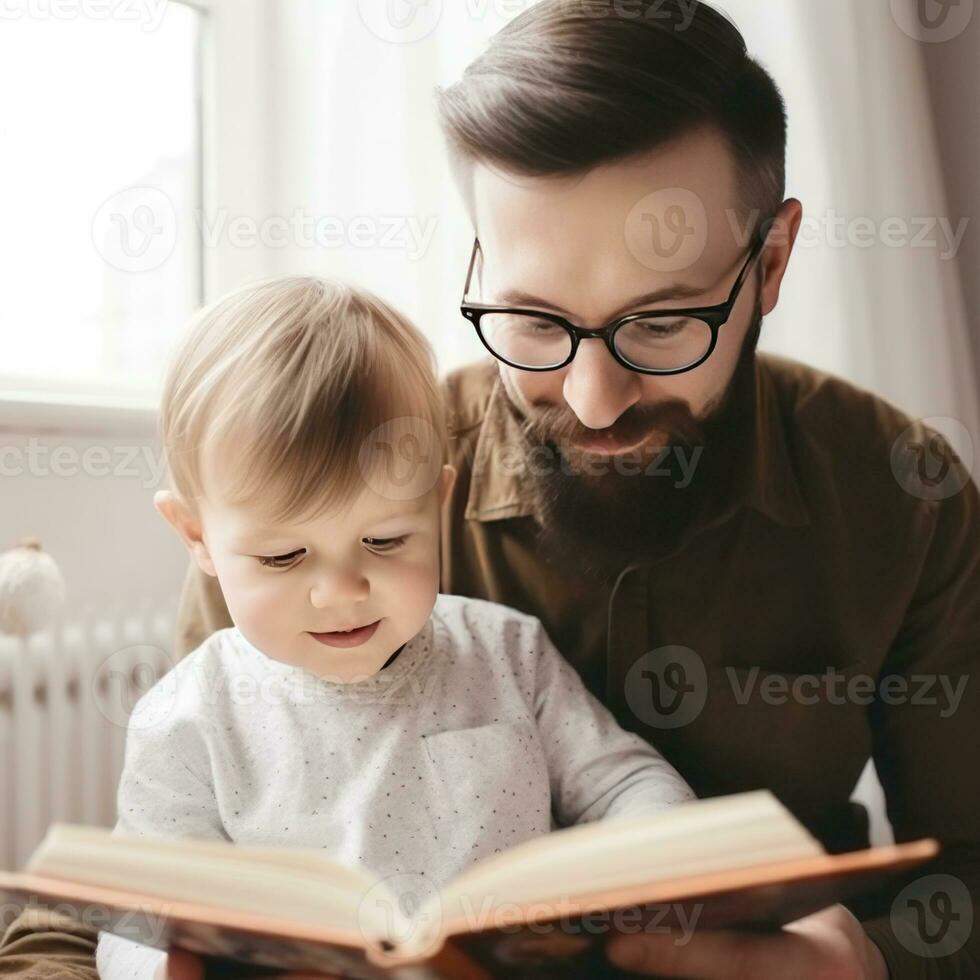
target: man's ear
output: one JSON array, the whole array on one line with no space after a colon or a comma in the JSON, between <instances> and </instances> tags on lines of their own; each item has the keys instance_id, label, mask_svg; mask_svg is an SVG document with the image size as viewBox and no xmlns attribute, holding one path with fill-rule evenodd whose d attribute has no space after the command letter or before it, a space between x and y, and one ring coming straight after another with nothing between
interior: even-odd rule
<instances>
[{"instance_id":1,"label":"man's ear","mask_svg":"<svg viewBox=\"0 0 980 980\"><path fill-rule=\"evenodd\" d=\"M803 208L801 202L793 197L783 203L778 211L760 264L763 271L763 284L761 294L761 308L763 316L767 316L775 309L778 302L781 287L800 228L803 216Z\"/></svg>"},{"instance_id":2,"label":"man's ear","mask_svg":"<svg viewBox=\"0 0 980 980\"><path fill-rule=\"evenodd\" d=\"M439 500L441 505L445 502L451 492L456 480L457 474L457 470L451 465L447 464L443 466L439 479Z\"/></svg>"},{"instance_id":3,"label":"man's ear","mask_svg":"<svg viewBox=\"0 0 980 980\"><path fill-rule=\"evenodd\" d=\"M155 492L153 500L155 508L160 514L175 530L202 571L211 576L216 577L216 571L203 536L202 526L198 518L181 498L171 491L163 490Z\"/></svg>"}]
</instances>

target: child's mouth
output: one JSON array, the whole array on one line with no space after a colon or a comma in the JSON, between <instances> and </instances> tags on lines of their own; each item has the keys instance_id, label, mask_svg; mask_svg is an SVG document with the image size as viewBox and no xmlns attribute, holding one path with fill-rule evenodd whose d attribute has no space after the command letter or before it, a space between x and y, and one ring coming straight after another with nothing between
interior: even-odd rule
<instances>
[{"instance_id":1,"label":"child's mouth","mask_svg":"<svg viewBox=\"0 0 980 980\"><path fill-rule=\"evenodd\" d=\"M345 648L358 646L366 642L373 636L381 621L379 620L365 626L346 632L330 632L320 633L312 632L308 634L318 641L326 645Z\"/></svg>"}]
</instances>

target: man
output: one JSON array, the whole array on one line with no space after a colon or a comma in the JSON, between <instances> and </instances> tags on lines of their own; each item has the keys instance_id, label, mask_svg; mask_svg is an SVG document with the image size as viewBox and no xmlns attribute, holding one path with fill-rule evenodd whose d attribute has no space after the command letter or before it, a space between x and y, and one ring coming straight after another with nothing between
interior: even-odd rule
<instances>
[{"instance_id":1,"label":"man","mask_svg":"<svg viewBox=\"0 0 980 980\"><path fill-rule=\"evenodd\" d=\"M637 973L699 978L920 978L980 976L978 941L970 929L977 895L980 719L975 669L980 631L980 498L948 444L873 396L804 366L755 353L763 317L775 308L801 219L801 203L784 199L785 112L778 90L730 23L703 3L544 0L511 23L439 102L454 166L478 234L463 306L492 357L446 379L458 479L446 509L442 589L504 602L539 616L564 654L625 726L651 739L702 796L768 787L833 851L867 845L867 815L848 800L869 756L875 759L897 839L937 836L944 856L910 885L847 908L836 906L771 935L699 932L684 946L656 933L610 943L610 957ZM68 959L85 934L42 935L53 922L36 919L7 936L19 976L91 976L89 961ZM229 620L213 581L192 573L186 582L179 646L183 654ZM943 929L914 931L917 915L946 913Z\"/></svg>"}]
</instances>

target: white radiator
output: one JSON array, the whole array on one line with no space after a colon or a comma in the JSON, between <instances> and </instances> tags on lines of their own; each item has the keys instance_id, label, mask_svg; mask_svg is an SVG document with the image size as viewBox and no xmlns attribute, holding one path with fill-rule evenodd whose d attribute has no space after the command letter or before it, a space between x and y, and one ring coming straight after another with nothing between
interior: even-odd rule
<instances>
[{"instance_id":1,"label":"white radiator","mask_svg":"<svg viewBox=\"0 0 980 980\"><path fill-rule=\"evenodd\" d=\"M0 868L20 870L52 820L110 826L115 822L115 794L122 763L127 718L139 697L172 666L173 605L166 612L140 611L69 623L23 640L0 635Z\"/></svg>"}]
</instances>

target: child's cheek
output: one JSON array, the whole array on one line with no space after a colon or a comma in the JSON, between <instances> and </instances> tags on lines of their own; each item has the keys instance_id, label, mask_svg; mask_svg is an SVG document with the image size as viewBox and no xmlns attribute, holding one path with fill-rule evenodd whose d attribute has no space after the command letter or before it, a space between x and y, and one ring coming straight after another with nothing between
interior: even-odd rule
<instances>
[{"instance_id":1,"label":"child's cheek","mask_svg":"<svg viewBox=\"0 0 980 980\"><path fill-rule=\"evenodd\" d=\"M264 649L271 649L277 638L281 640L286 625L284 621L295 615L294 604L290 605L285 601L287 589L287 574L269 571L248 560L238 561L233 560L224 569L218 568L219 581L231 616L236 626L256 645ZM306 628L306 624L298 624L288 632L294 633Z\"/></svg>"},{"instance_id":2,"label":"child's cheek","mask_svg":"<svg viewBox=\"0 0 980 980\"><path fill-rule=\"evenodd\" d=\"M393 565L385 576L385 589L384 604L393 606L390 615L399 617L405 625L420 629L431 612L439 586L439 570L438 561L424 555L411 558L406 557L399 561L396 569Z\"/></svg>"}]
</instances>

